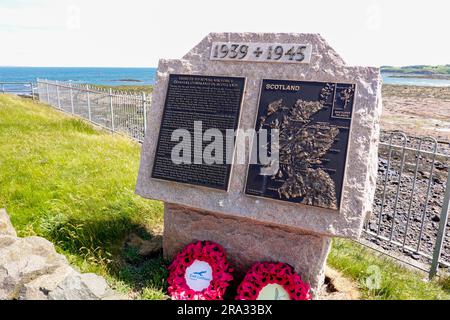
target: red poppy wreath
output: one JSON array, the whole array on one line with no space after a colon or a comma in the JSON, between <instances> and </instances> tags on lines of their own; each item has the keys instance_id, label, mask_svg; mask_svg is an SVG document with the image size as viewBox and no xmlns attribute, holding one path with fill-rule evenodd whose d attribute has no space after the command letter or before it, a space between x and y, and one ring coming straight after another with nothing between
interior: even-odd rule
<instances>
[{"instance_id":1,"label":"red poppy wreath","mask_svg":"<svg viewBox=\"0 0 450 320\"><path fill-rule=\"evenodd\" d=\"M168 287L168 292L172 299L179 300L222 300L227 287L233 278L231 274L232 270L227 262L225 250L218 244L208 241L199 241L188 245L177 255L169 266Z\"/></svg>"},{"instance_id":2,"label":"red poppy wreath","mask_svg":"<svg viewBox=\"0 0 450 320\"><path fill-rule=\"evenodd\" d=\"M252 265L237 290L237 300L311 300L310 286L306 283L302 281L301 277L294 271L293 267L287 264L278 262L260 262Z\"/></svg>"}]
</instances>

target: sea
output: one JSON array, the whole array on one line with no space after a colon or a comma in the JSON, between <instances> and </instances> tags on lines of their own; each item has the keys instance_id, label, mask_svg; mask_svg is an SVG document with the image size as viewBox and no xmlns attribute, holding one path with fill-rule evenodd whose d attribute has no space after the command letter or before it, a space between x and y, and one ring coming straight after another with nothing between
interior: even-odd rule
<instances>
[{"instance_id":1,"label":"sea","mask_svg":"<svg viewBox=\"0 0 450 320\"><path fill-rule=\"evenodd\" d=\"M71 81L75 83L85 83L110 86L137 85L151 85L155 83L156 77L156 68L117 68L71 67L0 67L0 82L36 82L36 79L43 79L63 81Z\"/></svg>"},{"instance_id":2,"label":"sea","mask_svg":"<svg viewBox=\"0 0 450 320\"><path fill-rule=\"evenodd\" d=\"M38 78L43 79L65 81L71 81L75 83L85 83L112 86L135 85L154 85L156 78L156 68L103 68L85 67L81 68L69 67L0 67L0 82L35 82ZM434 86L439 87L446 86L450 86L450 80L440 79L431 79L408 77L409 78L398 77L394 74L383 74L383 83L387 84L402 85L425 86Z\"/></svg>"}]
</instances>

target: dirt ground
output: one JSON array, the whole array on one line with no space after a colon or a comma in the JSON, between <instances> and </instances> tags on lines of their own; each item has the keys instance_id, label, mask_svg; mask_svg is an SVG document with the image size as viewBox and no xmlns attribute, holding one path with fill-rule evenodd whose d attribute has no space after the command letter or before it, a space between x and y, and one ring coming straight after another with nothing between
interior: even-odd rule
<instances>
[{"instance_id":1,"label":"dirt ground","mask_svg":"<svg viewBox=\"0 0 450 320\"><path fill-rule=\"evenodd\" d=\"M381 125L382 130L400 130L415 136L432 136L439 140L450 142L450 87L429 87L411 86L389 85L383 85L382 95L383 101L383 111Z\"/></svg>"},{"instance_id":2,"label":"dirt ground","mask_svg":"<svg viewBox=\"0 0 450 320\"><path fill-rule=\"evenodd\" d=\"M361 294L358 288L358 284L348 278L344 277L342 273L328 266L325 266L325 282L321 289L317 298L319 300L357 300L361 299Z\"/></svg>"}]
</instances>

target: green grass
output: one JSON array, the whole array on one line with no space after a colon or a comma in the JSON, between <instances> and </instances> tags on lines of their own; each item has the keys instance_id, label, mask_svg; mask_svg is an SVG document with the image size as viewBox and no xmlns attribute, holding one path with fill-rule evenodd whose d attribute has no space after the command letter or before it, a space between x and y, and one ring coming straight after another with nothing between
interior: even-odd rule
<instances>
[{"instance_id":1,"label":"green grass","mask_svg":"<svg viewBox=\"0 0 450 320\"><path fill-rule=\"evenodd\" d=\"M376 299L399 300L422 299L420 300L437 299L450 299L449 278L438 279L430 282L426 280L427 275L421 272L404 268L389 258L377 255L373 251L349 240L333 239L333 247L328 258L328 264L356 282L361 292L364 299Z\"/></svg>"},{"instance_id":2,"label":"green grass","mask_svg":"<svg viewBox=\"0 0 450 320\"><path fill-rule=\"evenodd\" d=\"M153 226L162 224L162 203L146 200L134 194L141 147L127 138L95 129L84 121L66 116L44 105L11 96L0 95L0 207L6 207L20 236L38 235L47 238L56 244L59 251L68 256L69 260L83 271L92 271L106 276L111 283L126 292L144 293L149 297L162 297L164 288L163 274L164 266L161 258L135 263L127 263L122 248L123 239L133 231L145 236Z\"/></svg>"},{"instance_id":3,"label":"green grass","mask_svg":"<svg viewBox=\"0 0 450 320\"><path fill-rule=\"evenodd\" d=\"M159 256L152 258L142 258L133 247L123 245L125 237L133 231L143 238L152 238L152 231L162 224L162 206L160 202L146 200L134 194L140 155L140 146L124 137L96 129L82 120L70 117L42 104L6 95L0 95L0 207L6 207L20 236L40 235L55 243L58 251L66 255L72 263L85 272L95 272L106 277L113 287L135 298L160 299L165 297L166 262ZM404 269L390 261L379 257L351 241L335 240L329 259L329 264L357 282L364 298L371 299L450 299L449 279L429 283L422 281L423 275ZM367 285L376 280L376 275L380 275L379 287L369 289Z\"/></svg>"}]
</instances>

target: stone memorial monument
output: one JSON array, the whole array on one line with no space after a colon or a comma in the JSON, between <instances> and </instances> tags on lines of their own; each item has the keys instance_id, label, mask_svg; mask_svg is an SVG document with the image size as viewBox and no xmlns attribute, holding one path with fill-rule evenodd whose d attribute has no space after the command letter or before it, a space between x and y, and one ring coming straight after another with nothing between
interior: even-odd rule
<instances>
[{"instance_id":1,"label":"stone memorial monument","mask_svg":"<svg viewBox=\"0 0 450 320\"><path fill-rule=\"evenodd\" d=\"M379 68L347 66L342 58L317 34L221 33L211 33L181 59L160 61L142 153L136 192L143 197L165 201L163 255L170 259L187 244L196 240L211 240L223 245L238 274L243 272L253 263L259 261L278 261L291 264L304 280L310 283L314 293L323 282L323 270L332 237L358 238L365 218L371 212L377 173L377 149L381 108L381 84ZM265 130L269 133L265 144L259 134ZM271 159L262 162L264 154Z\"/></svg>"}]
</instances>

